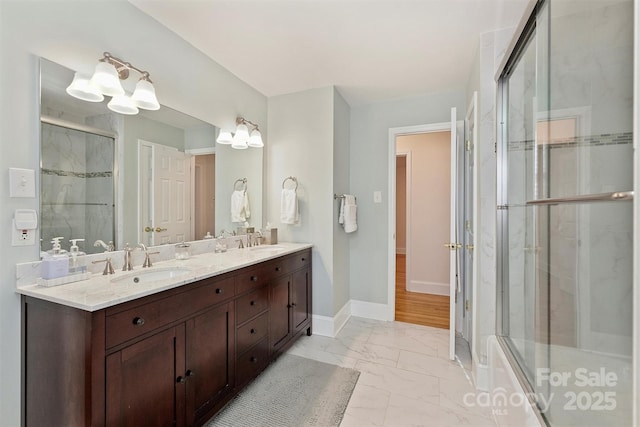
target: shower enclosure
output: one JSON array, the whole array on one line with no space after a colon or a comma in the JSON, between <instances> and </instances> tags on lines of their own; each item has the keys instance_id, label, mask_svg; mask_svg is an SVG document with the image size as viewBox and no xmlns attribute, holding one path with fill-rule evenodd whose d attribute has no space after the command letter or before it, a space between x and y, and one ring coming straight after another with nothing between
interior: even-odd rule
<instances>
[{"instance_id":1,"label":"shower enclosure","mask_svg":"<svg viewBox=\"0 0 640 427\"><path fill-rule=\"evenodd\" d=\"M41 122L41 250L51 249L50 240L55 237L64 237L62 248L69 249L69 239L85 239L84 244L79 244L80 249L87 253L99 252L104 249L94 247L93 242L98 239L115 242L115 193L114 174L115 134L100 129L43 116Z\"/></svg>"},{"instance_id":2,"label":"shower enclosure","mask_svg":"<svg viewBox=\"0 0 640 427\"><path fill-rule=\"evenodd\" d=\"M517 372L548 425L632 425L632 323L633 147L633 4L632 0L580 2L549 0L538 2L499 78L498 172L499 308L498 330L501 343L513 360Z\"/></svg>"}]
</instances>

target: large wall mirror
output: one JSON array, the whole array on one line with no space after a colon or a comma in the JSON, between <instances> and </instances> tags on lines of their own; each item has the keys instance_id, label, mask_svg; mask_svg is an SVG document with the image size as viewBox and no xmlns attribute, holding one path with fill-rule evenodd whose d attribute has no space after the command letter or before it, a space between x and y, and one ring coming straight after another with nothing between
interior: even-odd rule
<instances>
[{"instance_id":1,"label":"large wall mirror","mask_svg":"<svg viewBox=\"0 0 640 427\"><path fill-rule=\"evenodd\" d=\"M41 251L49 249L52 237L64 237L63 248L68 249L69 239L85 239L77 245L86 253L96 253L105 249L93 246L96 240L113 241L116 249L121 249L126 243L155 245L202 239L206 234L219 235L223 230L232 231L246 223L257 228L262 226L262 149L235 150L215 143L217 127L164 106L156 111L140 110L139 114L131 116L115 113L107 108L108 97L101 103L86 102L70 96L64 91L73 78L73 70L41 58L41 142L40 209ZM231 199L234 191L246 191L249 215L245 222L232 222ZM162 88L157 87L160 100Z\"/></svg>"}]
</instances>

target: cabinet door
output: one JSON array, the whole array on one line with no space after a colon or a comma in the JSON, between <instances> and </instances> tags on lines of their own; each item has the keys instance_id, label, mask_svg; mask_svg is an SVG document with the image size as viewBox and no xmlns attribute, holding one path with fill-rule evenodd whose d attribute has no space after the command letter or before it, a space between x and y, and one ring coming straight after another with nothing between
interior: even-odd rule
<instances>
[{"instance_id":1,"label":"cabinet door","mask_svg":"<svg viewBox=\"0 0 640 427\"><path fill-rule=\"evenodd\" d=\"M270 283L269 296L269 334L271 345L271 351L276 350L286 343L292 332L290 320L290 307L289 292L291 276L283 276Z\"/></svg>"},{"instance_id":2,"label":"cabinet door","mask_svg":"<svg viewBox=\"0 0 640 427\"><path fill-rule=\"evenodd\" d=\"M184 327L176 326L138 342L106 357L106 426L182 426L184 419L184 384L176 380L184 371Z\"/></svg>"},{"instance_id":3,"label":"cabinet door","mask_svg":"<svg viewBox=\"0 0 640 427\"><path fill-rule=\"evenodd\" d=\"M225 397L233 389L235 372L233 348L235 324L233 316L233 303L227 303L222 306L209 310L191 319L186 322L186 342L185 365L186 369L183 374L186 379L186 399L187 425L191 425L204 415Z\"/></svg>"},{"instance_id":4,"label":"cabinet door","mask_svg":"<svg viewBox=\"0 0 640 427\"><path fill-rule=\"evenodd\" d=\"M310 299L310 287L309 272L306 268L305 270L299 270L293 274L291 290L292 294L291 301L294 332L297 332L304 328L307 324L306 322L311 314Z\"/></svg>"}]
</instances>

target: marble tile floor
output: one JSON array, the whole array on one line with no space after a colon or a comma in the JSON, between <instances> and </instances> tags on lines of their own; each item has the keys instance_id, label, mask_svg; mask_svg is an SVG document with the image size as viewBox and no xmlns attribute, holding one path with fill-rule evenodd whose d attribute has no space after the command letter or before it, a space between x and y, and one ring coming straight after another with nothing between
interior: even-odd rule
<instances>
[{"instance_id":1,"label":"marble tile floor","mask_svg":"<svg viewBox=\"0 0 640 427\"><path fill-rule=\"evenodd\" d=\"M448 330L399 322L388 322L352 317L335 338L314 335L310 337L304 336L290 349L288 353L358 370L361 374L348 405L341 427L383 426L388 427L423 426L478 426L496 426L491 409L477 406L470 407L464 403L463 398L466 393L479 393L473 385L468 347L464 340L456 340L457 361L448 360Z\"/></svg>"}]
</instances>

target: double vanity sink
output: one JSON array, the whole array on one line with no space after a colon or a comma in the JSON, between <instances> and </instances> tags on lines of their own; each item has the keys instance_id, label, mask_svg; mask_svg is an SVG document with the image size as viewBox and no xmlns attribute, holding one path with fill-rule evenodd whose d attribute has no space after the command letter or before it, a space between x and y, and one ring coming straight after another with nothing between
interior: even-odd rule
<instances>
[{"instance_id":1,"label":"double vanity sink","mask_svg":"<svg viewBox=\"0 0 640 427\"><path fill-rule=\"evenodd\" d=\"M117 271L112 275L92 274L90 279L54 287L45 287L27 283L21 272L38 266L19 266L17 292L22 294L23 325L23 401L25 425L154 425L199 426L204 424L298 338L312 331L311 244L282 243L228 251L224 253L200 252L185 260L174 260L171 247L162 247L152 267L142 268L136 263L133 271Z\"/></svg>"}]
</instances>

